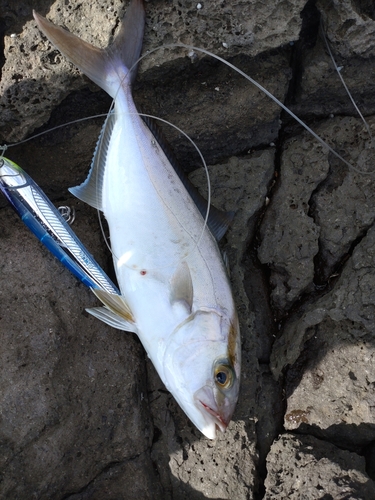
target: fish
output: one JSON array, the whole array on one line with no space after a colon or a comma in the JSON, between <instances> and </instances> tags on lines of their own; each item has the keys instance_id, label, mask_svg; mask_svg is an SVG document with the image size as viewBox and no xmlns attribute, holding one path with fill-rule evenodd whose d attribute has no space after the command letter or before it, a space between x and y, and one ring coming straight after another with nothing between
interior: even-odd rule
<instances>
[{"instance_id":1,"label":"fish","mask_svg":"<svg viewBox=\"0 0 375 500\"><path fill-rule=\"evenodd\" d=\"M224 432L232 418L239 394L241 359L239 322L227 271L216 240L184 184L156 139L137 112L131 91L142 46L145 18L143 0L132 0L117 36L112 45L104 49L97 48L62 28L55 25L34 11L34 17L39 28L58 50L114 99L114 107L107 117L95 151L88 177L82 184L70 189L76 197L103 212L108 224L114 266L121 295L117 296L102 290L93 290L104 306L88 309L97 318L120 329L136 333L164 384L191 421L207 438L214 439L219 431Z\"/></svg>"},{"instance_id":2,"label":"fish","mask_svg":"<svg viewBox=\"0 0 375 500\"><path fill-rule=\"evenodd\" d=\"M2 156L0 160L0 189L18 215L25 224L46 247L59 259L61 263L88 287L92 289L103 290L110 294L120 295L120 291L107 275L85 247L60 213L37 184L22 168L12 161Z\"/></svg>"}]
</instances>

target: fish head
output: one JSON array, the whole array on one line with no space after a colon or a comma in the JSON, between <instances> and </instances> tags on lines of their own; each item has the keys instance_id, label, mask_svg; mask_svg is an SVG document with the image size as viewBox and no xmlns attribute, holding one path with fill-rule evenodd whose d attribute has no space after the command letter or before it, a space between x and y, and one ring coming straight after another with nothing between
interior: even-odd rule
<instances>
[{"instance_id":1,"label":"fish head","mask_svg":"<svg viewBox=\"0 0 375 500\"><path fill-rule=\"evenodd\" d=\"M240 376L240 339L237 316L231 321L216 311L199 311L192 315L186 320L174 331L164 357L164 380L167 387L191 421L205 436L211 439L215 439L217 430L224 432L232 417L238 397Z\"/></svg>"}]
</instances>

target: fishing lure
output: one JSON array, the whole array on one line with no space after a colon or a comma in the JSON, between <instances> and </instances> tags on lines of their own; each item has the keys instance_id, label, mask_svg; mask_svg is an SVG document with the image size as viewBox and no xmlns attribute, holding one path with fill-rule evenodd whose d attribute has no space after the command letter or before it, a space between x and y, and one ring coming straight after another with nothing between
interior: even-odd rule
<instances>
[{"instance_id":1,"label":"fishing lure","mask_svg":"<svg viewBox=\"0 0 375 500\"><path fill-rule=\"evenodd\" d=\"M15 163L4 157L0 157L0 189L23 222L50 251L79 279L87 286L93 289L103 290L110 294L118 295L120 293L118 289L90 254L76 235L62 215L55 207L41 189L25 171Z\"/></svg>"}]
</instances>

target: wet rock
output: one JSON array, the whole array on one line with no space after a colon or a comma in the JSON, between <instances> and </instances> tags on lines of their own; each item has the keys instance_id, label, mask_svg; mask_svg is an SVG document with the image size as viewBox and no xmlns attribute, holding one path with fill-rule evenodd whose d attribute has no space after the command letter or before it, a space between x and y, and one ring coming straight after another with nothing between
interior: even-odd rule
<instances>
[{"instance_id":1,"label":"wet rock","mask_svg":"<svg viewBox=\"0 0 375 500\"><path fill-rule=\"evenodd\" d=\"M297 89L295 98L290 104L290 109L298 116L306 120L345 114L357 117L358 113L340 79L342 77L354 101L359 109L367 115L374 114L375 106L372 98L375 88L373 77L373 63L371 58L364 58L353 55L346 57L342 56L334 50L334 46L327 40L335 62L333 62L327 50L326 43L320 34L314 47L300 48L302 54L296 63L300 76L296 84ZM335 63L339 71L339 75L335 67Z\"/></svg>"},{"instance_id":2,"label":"wet rock","mask_svg":"<svg viewBox=\"0 0 375 500\"><path fill-rule=\"evenodd\" d=\"M373 324L375 312L373 292L374 268L374 250L375 232L373 226L352 254L332 291L305 307L302 314L288 322L280 339L275 343L271 362L275 374L279 374L282 369L288 365L287 386L288 405L285 420L286 429L298 429L319 435L345 446L364 446L374 440L375 426L373 369L374 357L374 343Z\"/></svg>"},{"instance_id":3,"label":"wet rock","mask_svg":"<svg viewBox=\"0 0 375 500\"><path fill-rule=\"evenodd\" d=\"M367 473L372 480L374 480L375 478L375 442L371 442L370 444L363 449L363 454L366 460L366 469Z\"/></svg>"},{"instance_id":4,"label":"wet rock","mask_svg":"<svg viewBox=\"0 0 375 500\"><path fill-rule=\"evenodd\" d=\"M175 1L165 5L162 12L157 4L150 3L148 25L148 32L146 36L146 48L177 42L188 44L214 52L223 57L229 58L238 53L238 47L244 53L254 56L281 46L297 39L301 26L300 12L306 2L299 0L289 3L281 2L265 4L258 0L246 2L235 0L229 3L218 3L213 1L203 2L191 2L179 3ZM177 56L163 54L162 59L158 58L159 52L151 55L153 66L165 61L165 57L169 58ZM191 59L199 54L190 54Z\"/></svg>"},{"instance_id":5,"label":"wet rock","mask_svg":"<svg viewBox=\"0 0 375 500\"><path fill-rule=\"evenodd\" d=\"M346 498L366 500L375 496L375 484L369 479L365 471L365 462L363 458L356 454L338 448L333 445L310 436L297 436L290 434L284 434L273 445L267 460L268 475L265 482L266 492L264 498L268 500L286 498L294 500L303 498L314 499L342 499Z\"/></svg>"},{"instance_id":6,"label":"wet rock","mask_svg":"<svg viewBox=\"0 0 375 500\"><path fill-rule=\"evenodd\" d=\"M140 109L164 119L179 127L194 140L202 152L208 164L217 163L239 153L247 153L260 144L268 146L276 139L280 126L280 108L255 86L233 70L211 58L207 58L193 63L188 59L178 61L178 66L171 72L168 66L153 69L141 75L135 90L135 97ZM266 58L262 55L252 58L243 53L230 59L231 63L265 87L280 100L284 100L290 76L289 61L290 48L283 48L276 53L272 53ZM187 170L201 166L201 161L193 146L186 140L182 140L180 132L170 127L163 126L163 130L178 158Z\"/></svg>"},{"instance_id":7,"label":"wet rock","mask_svg":"<svg viewBox=\"0 0 375 500\"><path fill-rule=\"evenodd\" d=\"M82 285L30 234L9 208L1 209L0 250L2 254L0 300L1 370L1 421L0 425L1 475L0 496L7 498L27 498L31 494L38 498L61 498L85 487L90 480L108 475L119 466L123 470L131 470L133 461L150 462L148 451L152 437L152 428L146 402L147 393L145 375L142 365L143 353L140 345L133 335L114 331L91 318L84 311L85 307L93 306L96 302L91 292ZM98 231L93 229L95 218L90 220L89 211L78 206L78 211L75 229L104 266L105 258ZM147 491L156 477L145 467L138 477L139 483ZM134 495L127 498L139 498L139 492L133 487Z\"/></svg>"},{"instance_id":8,"label":"wet rock","mask_svg":"<svg viewBox=\"0 0 375 500\"><path fill-rule=\"evenodd\" d=\"M298 430L323 437L340 446L359 449L375 439L375 422L373 381L374 357L372 343L367 331L350 321L335 322L331 320L324 320L314 328L314 335L305 345L305 349L302 355L305 362L303 369L300 362L288 371L286 388L288 398L284 425L287 430Z\"/></svg>"},{"instance_id":9,"label":"wet rock","mask_svg":"<svg viewBox=\"0 0 375 500\"><path fill-rule=\"evenodd\" d=\"M115 463L109 466L105 469L82 491L66 496L66 500L103 500L101 499L115 500L121 498L141 498L147 500L166 500L166 498L161 490L157 475L155 474L153 464L147 452L121 463ZM138 480L140 470L144 472L141 482Z\"/></svg>"},{"instance_id":10,"label":"wet rock","mask_svg":"<svg viewBox=\"0 0 375 500\"><path fill-rule=\"evenodd\" d=\"M54 108L73 91L87 86L88 82L39 32L31 15L28 5L20 3L16 10L5 4L5 38L3 75L0 86L2 117L0 124L0 133L4 142L17 141L46 122ZM213 2L206 2L202 9L197 9L195 4L180 6L175 3L160 9L160 5L148 4L148 22L145 35L144 54L163 43L177 41L197 45L229 58L239 54L252 56L279 46L297 38L300 27L299 10L304 1L296 0L293 12L285 11L285 5L280 3L269 8L260 7L259 2L233 3L229 6L220 6ZM266 127L260 109L264 109L266 98L249 84L238 99L237 83L231 84L232 77L225 71L213 78L197 78L196 73L202 73L201 65L194 65L195 58L190 58L188 49L174 51L166 50L159 51L146 58L140 68L141 73L153 68L148 79L166 80L166 74L174 80L173 89L182 88L183 94L174 96L173 102L165 102L169 93L164 86L162 93L163 116L178 124L171 112L179 101L177 112L191 110L196 119L205 114L204 107L210 105L212 117L212 102L216 100L217 114L216 121L227 122L226 130L234 129L245 103L252 103L253 115L243 114L244 127L242 132L246 137L256 135L256 140L249 144L242 140L242 149L258 143L260 139L270 143L277 135L279 110L268 104L272 117L268 114ZM120 0L81 4L75 7L58 0L52 4L48 12L45 4L41 4L40 12L89 42L104 48L112 40L115 28L124 14L124 6ZM282 100L289 76L287 59L274 58L269 61L268 75L263 71L265 85ZM260 76L258 68L248 68L248 62L243 69L256 77ZM187 93L186 81L189 85L194 75L196 88ZM228 100L228 106L220 112L224 98ZM206 121L198 130L203 134L206 128ZM231 116L230 110L237 110L237 119ZM189 127L182 123L182 127L189 133ZM180 72L181 85L176 81ZM267 18L267 32L263 23ZM173 74L170 70L173 63ZM254 11L257 15L255 22Z\"/></svg>"},{"instance_id":11,"label":"wet rock","mask_svg":"<svg viewBox=\"0 0 375 500\"><path fill-rule=\"evenodd\" d=\"M374 189L374 177L368 173L372 171L375 159L375 151L368 132L361 122L357 119L347 117L340 120L333 120L330 129L330 135L333 139L334 148L346 152L345 158L355 167L346 169L340 162L331 158L330 165L330 174L314 193L310 201L311 213L316 223L320 228L319 254L316 260L317 285L324 283L337 268L341 261L350 250L353 244L361 239L372 225L375 218ZM367 122L370 130L374 130L375 122L370 117ZM328 129L324 127L320 129L324 137Z\"/></svg>"},{"instance_id":12,"label":"wet rock","mask_svg":"<svg viewBox=\"0 0 375 500\"><path fill-rule=\"evenodd\" d=\"M373 63L375 32L373 7L371 2L334 1L329 3L319 1L315 2L308 2L302 13L303 25L293 58L295 91L289 102L290 107L301 119L310 120L314 117L327 117L333 114L358 116L355 105L367 116L375 112L373 97L374 92ZM342 78L351 94L351 99L341 80Z\"/></svg>"},{"instance_id":13,"label":"wet rock","mask_svg":"<svg viewBox=\"0 0 375 500\"><path fill-rule=\"evenodd\" d=\"M301 134L261 92L222 64L184 48L152 52L141 64L134 96L142 109L178 124L197 142L211 168L214 201L218 207L235 211L234 222L221 243L228 257L241 324L243 344L243 374L239 404L226 434L211 443L200 435L167 392L134 336L117 332L87 316L83 308L96 304L92 295L48 254L0 201L0 334L2 341L0 372L1 413L0 430L0 495L9 498L102 499L161 498L165 499L260 498L301 498L306 485L308 498L374 497L373 484L365 474L362 453L373 478L373 315L375 281L373 255L373 180L346 167ZM146 51L166 42L181 41L211 49L253 76L282 101L286 99L309 120L333 113L353 115L321 41L317 40L318 12L312 13L314 2L223 2L173 2L147 2ZM0 32L5 36L0 51L1 77L0 90L0 134L3 142L17 140L41 125L43 130L81 117L107 112L111 100L61 57L36 29L28 2L0 0ZM7 151L8 156L23 166L56 203L67 202L67 187L81 183L86 177L103 118L59 129ZM373 24L370 2L342 2L319 3L335 56L366 116L373 112ZM92 43L104 47L112 40L126 6L118 0L81 3L37 0L32 7ZM313 128L360 170L373 170L373 150L358 119L343 116L314 124ZM105 253L96 213L75 201L78 214L74 228L109 273L111 257ZM200 167L200 160L183 136L168 126L164 130L186 171ZM287 433L274 443L284 426L301 434L298 438ZM202 187L201 172L193 175ZM268 455L268 478L263 486Z\"/></svg>"},{"instance_id":14,"label":"wet rock","mask_svg":"<svg viewBox=\"0 0 375 500\"><path fill-rule=\"evenodd\" d=\"M150 396L152 413L156 432L156 436L152 448L152 458L159 475L165 496L172 499L209 498L231 499L235 497L241 499L253 498L253 491L256 490L257 480L256 468L258 455L255 445L255 427L253 422L247 422L242 418L234 418L225 434L219 434L216 440L212 442L204 438L187 419L170 395L166 394L152 366L149 370L152 387L152 392Z\"/></svg>"},{"instance_id":15,"label":"wet rock","mask_svg":"<svg viewBox=\"0 0 375 500\"><path fill-rule=\"evenodd\" d=\"M270 281L272 288L272 299L274 307L280 311L290 308L294 301L311 286L314 276L314 257L318 252L319 228L309 214L309 202L312 194L322 180L326 177L329 167L327 159L328 153L308 135L304 135L300 140L291 140L286 146L281 159L281 170L279 184L263 220L260 232L261 243L258 250L259 260L270 267L271 271Z\"/></svg>"},{"instance_id":16,"label":"wet rock","mask_svg":"<svg viewBox=\"0 0 375 500\"><path fill-rule=\"evenodd\" d=\"M375 28L374 24L375 16L374 5L370 2L352 2L348 0L341 1L335 0L327 4L318 0L317 7L321 10L325 28L327 32L327 36L336 49L342 56L347 57L355 54L365 58L372 57L375 53Z\"/></svg>"},{"instance_id":17,"label":"wet rock","mask_svg":"<svg viewBox=\"0 0 375 500\"><path fill-rule=\"evenodd\" d=\"M60 54L40 33L32 16L32 10L27 2L10 3L3 1L1 6L2 16L5 25L4 50L4 62L0 87L1 96L0 105L2 110L0 128L3 141L17 141L36 128L44 124L55 107L71 92L88 84L79 71ZM73 31L79 36L84 32L86 41L102 47L107 45L118 15L124 12L120 2L104 2L84 3L77 6L60 1L35 3L32 7L43 15L49 14L57 23Z\"/></svg>"},{"instance_id":18,"label":"wet rock","mask_svg":"<svg viewBox=\"0 0 375 500\"><path fill-rule=\"evenodd\" d=\"M257 403L258 405L256 429L257 433L257 446L259 453L259 476L264 480L266 473L266 458L270 450L272 444L277 437L283 430L285 408L284 407L283 389L282 384L275 381L269 369L269 365L263 364L260 367L260 374L258 384Z\"/></svg>"},{"instance_id":19,"label":"wet rock","mask_svg":"<svg viewBox=\"0 0 375 500\"><path fill-rule=\"evenodd\" d=\"M284 332L274 344L272 366L275 374L279 375L284 367L294 364L302 350L303 343L314 335L314 328L326 318L330 318L337 322L348 320L357 324L358 327L367 329L368 333L372 338L372 323L375 312L373 299L372 278L374 274L374 253L373 248L375 235L372 227L354 251L352 256L346 263L343 271L332 290L315 301L302 308L300 313L288 321L285 326Z\"/></svg>"},{"instance_id":20,"label":"wet rock","mask_svg":"<svg viewBox=\"0 0 375 500\"><path fill-rule=\"evenodd\" d=\"M320 286L324 285L357 240L362 237L373 222L375 216L373 200L374 183L373 176L367 174L374 164L375 152L368 137L368 133L361 121L357 119L347 117L332 119L317 128L316 132L328 142L335 150L343 152L353 168L344 165L317 142L312 136L305 133L296 139L287 142L281 157L281 169L279 183L263 221L260 231L261 243L257 254L261 262L268 265L271 272L270 281L272 288L271 296L275 308L282 314L305 294L314 292L316 285ZM374 122L370 118L368 126L373 127Z\"/></svg>"}]
</instances>

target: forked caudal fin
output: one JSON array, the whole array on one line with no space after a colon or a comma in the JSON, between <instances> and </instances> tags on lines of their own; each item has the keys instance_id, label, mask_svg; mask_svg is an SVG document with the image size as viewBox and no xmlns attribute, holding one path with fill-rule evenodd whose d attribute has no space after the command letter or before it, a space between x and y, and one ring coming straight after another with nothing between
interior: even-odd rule
<instances>
[{"instance_id":1,"label":"forked caudal fin","mask_svg":"<svg viewBox=\"0 0 375 500\"><path fill-rule=\"evenodd\" d=\"M33 10L33 14L39 28L54 45L73 63L85 74L113 98L115 97L119 87L119 83L127 76L128 70L132 69L130 77L130 83L134 80L136 73L136 64L139 58L142 46L145 20L145 14L143 0L133 0L130 4L118 34L113 44L105 49L100 49L82 40L75 35L62 28L55 25Z\"/></svg>"},{"instance_id":2,"label":"forked caudal fin","mask_svg":"<svg viewBox=\"0 0 375 500\"><path fill-rule=\"evenodd\" d=\"M130 83L135 79L136 69L141 50L145 20L145 13L142 0L133 0L130 4L118 34L113 44L105 49L99 49L60 27L56 26L34 11L34 17L40 29L61 52L94 82L106 91L114 99L121 84L125 84L124 79L128 77L128 71L131 70ZM89 175L83 184L70 189L70 192L83 201L102 211L101 189L102 185L106 153L113 127L114 117L110 112L102 130L93 159ZM160 132L148 118L144 117L144 120L156 138L204 218L207 210L207 202L191 184L183 171L173 159L164 146L164 142ZM216 239L220 240L228 228L234 213L224 213L211 205L207 222L209 228Z\"/></svg>"}]
</instances>

